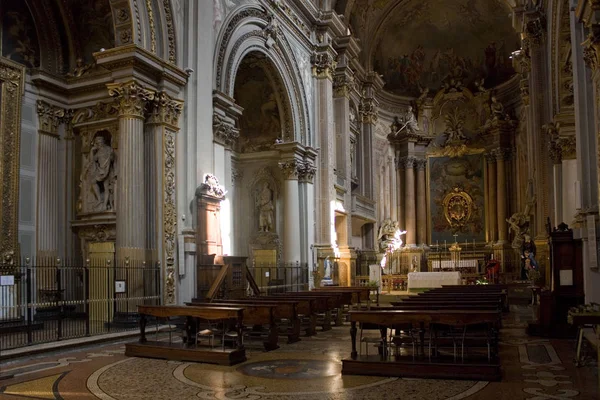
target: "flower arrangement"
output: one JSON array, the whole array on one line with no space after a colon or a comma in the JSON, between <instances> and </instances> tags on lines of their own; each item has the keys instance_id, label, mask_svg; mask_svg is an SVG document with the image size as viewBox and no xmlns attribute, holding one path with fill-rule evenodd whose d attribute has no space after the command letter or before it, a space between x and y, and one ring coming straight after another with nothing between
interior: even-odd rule
<instances>
[{"instance_id":1,"label":"flower arrangement","mask_svg":"<svg viewBox=\"0 0 600 400\"><path fill-rule=\"evenodd\" d=\"M489 280L488 282L487 278L483 277L484 278L477 279L475 283L477 284L475 285L487 285L489 284Z\"/></svg>"}]
</instances>

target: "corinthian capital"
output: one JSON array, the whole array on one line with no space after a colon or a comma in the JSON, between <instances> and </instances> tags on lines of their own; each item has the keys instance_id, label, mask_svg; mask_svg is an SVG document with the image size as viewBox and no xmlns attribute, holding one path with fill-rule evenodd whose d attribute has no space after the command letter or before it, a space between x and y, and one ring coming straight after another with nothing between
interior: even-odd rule
<instances>
[{"instance_id":1,"label":"corinthian capital","mask_svg":"<svg viewBox=\"0 0 600 400\"><path fill-rule=\"evenodd\" d=\"M378 121L378 104L376 99L372 98L364 98L359 107L360 116L363 123L374 124Z\"/></svg>"},{"instance_id":2,"label":"corinthian capital","mask_svg":"<svg viewBox=\"0 0 600 400\"><path fill-rule=\"evenodd\" d=\"M355 79L353 75L345 72L335 75L333 82L334 95L337 97L349 97L351 93L355 86Z\"/></svg>"},{"instance_id":3,"label":"corinthian capital","mask_svg":"<svg viewBox=\"0 0 600 400\"><path fill-rule=\"evenodd\" d=\"M37 102L37 111L39 118L39 127L40 131L54 135L58 135L58 127L65 117L66 113L65 109L57 107L43 101L39 100Z\"/></svg>"},{"instance_id":4,"label":"corinthian capital","mask_svg":"<svg viewBox=\"0 0 600 400\"><path fill-rule=\"evenodd\" d=\"M311 56L312 71L313 75L319 79L323 79L325 78L332 79L333 70L335 70L337 64L332 54L326 51L316 53Z\"/></svg>"},{"instance_id":5,"label":"corinthian capital","mask_svg":"<svg viewBox=\"0 0 600 400\"><path fill-rule=\"evenodd\" d=\"M182 100L174 99L164 92L160 92L155 95L153 100L150 104L150 108L149 123L164 124L170 125L176 128L178 127L178 119L183 109L184 102Z\"/></svg>"},{"instance_id":6,"label":"corinthian capital","mask_svg":"<svg viewBox=\"0 0 600 400\"><path fill-rule=\"evenodd\" d=\"M213 115L213 131L214 141L227 147L232 147L236 142L239 137L239 130L234 127L232 121L228 121L225 117L215 112Z\"/></svg>"},{"instance_id":7,"label":"corinthian capital","mask_svg":"<svg viewBox=\"0 0 600 400\"><path fill-rule=\"evenodd\" d=\"M297 160L293 159L294 160L290 160L279 162L279 166L282 170L285 180L294 180L298 179L299 173L303 167L303 163L301 163Z\"/></svg>"},{"instance_id":8,"label":"corinthian capital","mask_svg":"<svg viewBox=\"0 0 600 400\"><path fill-rule=\"evenodd\" d=\"M302 182L313 183L314 176L316 172L316 167L309 161L304 161L300 167L299 165L299 177Z\"/></svg>"},{"instance_id":9,"label":"corinthian capital","mask_svg":"<svg viewBox=\"0 0 600 400\"><path fill-rule=\"evenodd\" d=\"M107 86L110 96L115 97L120 116L126 116L144 118L144 112L146 103L153 100L155 96L155 92L147 89L141 86L134 80L128 82L108 84Z\"/></svg>"}]
</instances>

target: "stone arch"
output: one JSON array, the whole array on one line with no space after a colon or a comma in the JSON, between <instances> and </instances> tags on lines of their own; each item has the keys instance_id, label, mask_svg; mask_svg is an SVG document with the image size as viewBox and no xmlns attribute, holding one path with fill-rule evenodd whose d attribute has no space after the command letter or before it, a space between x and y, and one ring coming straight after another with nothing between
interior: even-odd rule
<instances>
[{"instance_id":1,"label":"stone arch","mask_svg":"<svg viewBox=\"0 0 600 400\"><path fill-rule=\"evenodd\" d=\"M310 126L308 116L307 96L303 84L296 57L283 31L278 25L274 16L268 14L264 8L256 5L249 5L243 7L227 18L217 40L214 59L214 88L219 91L233 98L236 74L242 62L250 53L258 53L264 56L272 67L272 72L277 74L282 83L282 89L289 112L290 131L287 140L299 142L303 144L310 144Z\"/></svg>"}]
</instances>

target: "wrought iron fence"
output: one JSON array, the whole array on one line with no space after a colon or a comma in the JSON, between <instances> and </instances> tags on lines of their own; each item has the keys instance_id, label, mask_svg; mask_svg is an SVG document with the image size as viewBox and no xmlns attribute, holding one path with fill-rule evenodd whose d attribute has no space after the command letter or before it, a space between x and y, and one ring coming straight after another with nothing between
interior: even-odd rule
<instances>
[{"instance_id":1,"label":"wrought iron fence","mask_svg":"<svg viewBox=\"0 0 600 400\"><path fill-rule=\"evenodd\" d=\"M295 262L297 263L261 264L253 264L249 269L261 292L267 294L289 292L295 291L308 290L309 286L309 269L307 263Z\"/></svg>"},{"instance_id":2,"label":"wrought iron fence","mask_svg":"<svg viewBox=\"0 0 600 400\"><path fill-rule=\"evenodd\" d=\"M35 260L25 259L22 263L15 265L0 264L0 350L14 348L41 343L127 330L136 328L138 319L137 305L156 305L161 303L160 267L157 263L133 260L126 260L115 262L100 260L86 260L39 259Z\"/></svg>"}]
</instances>

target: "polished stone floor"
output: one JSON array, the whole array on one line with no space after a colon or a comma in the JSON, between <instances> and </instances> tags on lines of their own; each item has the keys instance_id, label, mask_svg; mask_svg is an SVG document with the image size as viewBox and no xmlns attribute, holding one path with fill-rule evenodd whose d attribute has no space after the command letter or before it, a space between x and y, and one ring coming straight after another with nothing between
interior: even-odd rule
<instances>
[{"instance_id":1,"label":"polished stone floor","mask_svg":"<svg viewBox=\"0 0 600 400\"><path fill-rule=\"evenodd\" d=\"M101 399L105 400L146 399L219 399L275 400L414 399L435 400L440 399L526 399L535 400L558 399L598 399L598 376L594 365L576 368L573 362L575 342L566 340L549 340L527 337L524 332L525 321L531 319L532 309L524 306L514 308L505 322L501 337L502 382L494 382L407 379L359 376L341 376L341 359L348 357L350 352L349 325L339 327L293 344L283 344L280 349L266 353L257 346L249 348L247 362L231 367L128 357L124 356L124 341L92 346L76 350L57 352L5 362L0 370L0 399Z\"/></svg>"}]
</instances>

